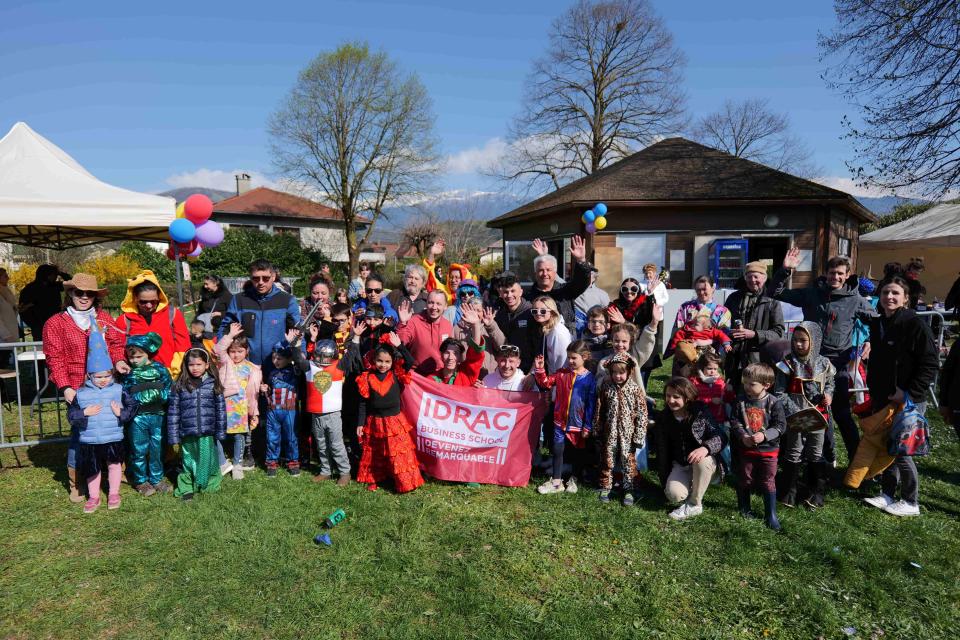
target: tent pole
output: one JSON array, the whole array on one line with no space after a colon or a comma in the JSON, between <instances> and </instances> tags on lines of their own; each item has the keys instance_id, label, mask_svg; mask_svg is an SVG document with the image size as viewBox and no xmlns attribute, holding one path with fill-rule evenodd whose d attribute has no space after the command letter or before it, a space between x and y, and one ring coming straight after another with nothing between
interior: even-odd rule
<instances>
[{"instance_id":1,"label":"tent pole","mask_svg":"<svg viewBox=\"0 0 960 640\"><path fill-rule=\"evenodd\" d=\"M177 291L178 303L178 307L183 308L183 293L182 288L181 265L180 258L178 254L175 258L175 268Z\"/></svg>"}]
</instances>

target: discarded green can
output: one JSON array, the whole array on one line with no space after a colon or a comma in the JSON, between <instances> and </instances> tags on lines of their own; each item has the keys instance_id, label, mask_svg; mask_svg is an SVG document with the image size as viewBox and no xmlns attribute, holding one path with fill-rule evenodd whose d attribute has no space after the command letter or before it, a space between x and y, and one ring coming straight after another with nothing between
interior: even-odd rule
<instances>
[{"instance_id":1,"label":"discarded green can","mask_svg":"<svg viewBox=\"0 0 960 640\"><path fill-rule=\"evenodd\" d=\"M345 519L346 515L343 509L337 509L324 520L324 525L327 529L331 529L338 525Z\"/></svg>"}]
</instances>

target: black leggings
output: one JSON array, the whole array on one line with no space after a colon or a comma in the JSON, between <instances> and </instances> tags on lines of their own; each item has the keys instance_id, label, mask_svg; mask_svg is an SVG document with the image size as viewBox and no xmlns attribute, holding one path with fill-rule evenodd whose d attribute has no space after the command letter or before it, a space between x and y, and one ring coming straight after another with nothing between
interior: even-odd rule
<instances>
[{"instance_id":1,"label":"black leggings","mask_svg":"<svg viewBox=\"0 0 960 640\"><path fill-rule=\"evenodd\" d=\"M582 480L586 448L577 448L567 442L565 437L562 441L552 443L553 465L553 479L561 479L564 460L566 454L566 460L572 465L572 471L571 475Z\"/></svg>"}]
</instances>

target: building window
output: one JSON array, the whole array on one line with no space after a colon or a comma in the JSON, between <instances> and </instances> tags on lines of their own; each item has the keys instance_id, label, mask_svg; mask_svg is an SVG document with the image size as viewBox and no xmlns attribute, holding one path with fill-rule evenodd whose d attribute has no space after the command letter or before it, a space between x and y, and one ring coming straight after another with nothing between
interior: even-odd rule
<instances>
[{"instance_id":1,"label":"building window","mask_svg":"<svg viewBox=\"0 0 960 640\"><path fill-rule=\"evenodd\" d=\"M534 281L534 272L533 263L537 255L531 245L531 241L524 240L520 241L505 241L504 268L514 273L522 283L530 283ZM570 242L569 238L556 238L546 240L548 251L557 261L557 270L559 278L569 278L568 264L570 260L569 246Z\"/></svg>"},{"instance_id":2,"label":"building window","mask_svg":"<svg viewBox=\"0 0 960 640\"><path fill-rule=\"evenodd\" d=\"M297 227L289 227L275 226L274 229L275 234L279 234L288 235L292 236L300 240L301 236L301 229Z\"/></svg>"},{"instance_id":3,"label":"building window","mask_svg":"<svg viewBox=\"0 0 960 640\"><path fill-rule=\"evenodd\" d=\"M841 237L838 240L838 255L841 256L850 257L850 239Z\"/></svg>"}]
</instances>

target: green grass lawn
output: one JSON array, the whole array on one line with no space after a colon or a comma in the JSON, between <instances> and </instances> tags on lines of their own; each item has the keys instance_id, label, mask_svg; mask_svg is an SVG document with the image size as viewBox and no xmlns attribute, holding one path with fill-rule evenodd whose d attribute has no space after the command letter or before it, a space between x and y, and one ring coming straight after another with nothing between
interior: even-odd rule
<instances>
[{"instance_id":1,"label":"green grass lawn","mask_svg":"<svg viewBox=\"0 0 960 640\"><path fill-rule=\"evenodd\" d=\"M165 495L142 499L124 484L122 509L88 515L65 499L62 448L49 446L0 458L0 637L247 638L764 638L949 638L960 628L960 523L960 447L952 430L935 420L933 456L920 461L922 517L900 520L863 505L857 497L835 489L822 511L783 510L780 536L735 515L735 495L727 485L708 490L703 515L681 524L670 521L657 491L651 491L633 508L601 504L593 491L540 497L533 488L468 487L432 482L406 496L367 491L357 483L345 489L283 474L272 480L257 471L238 483L226 478L221 491L186 503ZM346 510L347 520L332 531L332 548L313 544L324 517L338 507Z\"/></svg>"}]
</instances>

